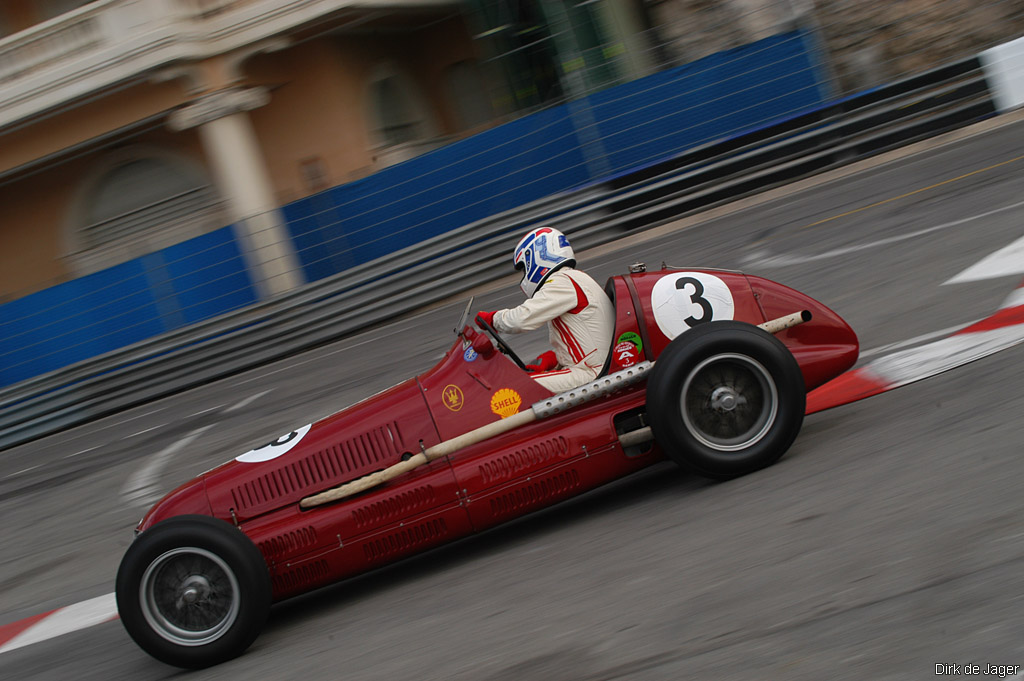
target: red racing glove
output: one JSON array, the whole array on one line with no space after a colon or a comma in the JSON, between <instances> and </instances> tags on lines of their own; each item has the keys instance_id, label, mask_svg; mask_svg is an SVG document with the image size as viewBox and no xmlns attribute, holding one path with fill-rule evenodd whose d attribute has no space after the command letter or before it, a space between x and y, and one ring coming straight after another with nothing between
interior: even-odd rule
<instances>
[{"instance_id":1,"label":"red racing glove","mask_svg":"<svg viewBox=\"0 0 1024 681\"><path fill-rule=\"evenodd\" d=\"M476 323L480 328L484 328L482 324L479 323L481 319L493 328L494 326L494 317L497 311L479 311L476 316Z\"/></svg>"},{"instance_id":2,"label":"red racing glove","mask_svg":"<svg viewBox=\"0 0 1024 681\"><path fill-rule=\"evenodd\" d=\"M558 367L558 361L553 351L547 351L534 360L534 363L526 364L526 370L531 373L544 372Z\"/></svg>"}]
</instances>

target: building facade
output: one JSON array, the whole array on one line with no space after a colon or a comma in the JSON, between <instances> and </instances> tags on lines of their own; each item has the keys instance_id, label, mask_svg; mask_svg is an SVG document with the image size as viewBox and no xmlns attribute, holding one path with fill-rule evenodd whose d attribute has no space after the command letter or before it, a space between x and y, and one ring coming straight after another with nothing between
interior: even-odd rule
<instances>
[{"instance_id":1,"label":"building facade","mask_svg":"<svg viewBox=\"0 0 1024 681\"><path fill-rule=\"evenodd\" d=\"M947 51L934 51L941 41L910 39L943 30L962 0L924 0L884 7L844 0L127 0L4 0L0 16L0 385L16 382L286 292L555 193L571 191L819 105L844 91L875 84L876 70L887 78L1017 35L1020 0L990 0L962 10L980 27ZM867 43L849 37L870 23Z\"/></svg>"},{"instance_id":2,"label":"building facade","mask_svg":"<svg viewBox=\"0 0 1024 681\"><path fill-rule=\"evenodd\" d=\"M274 294L302 283L276 208L290 201L363 176L468 132L492 118L485 105L465 95L481 88L478 53L458 5L441 0L283 2L260 0L102 0L95 2L16 0L0 5L0 20L9 34L0 43L0 202L5 212L0 230L0 296L7 299L98 271L230 224L238 225L264 294Z\"/></svg>"}]
</instances>

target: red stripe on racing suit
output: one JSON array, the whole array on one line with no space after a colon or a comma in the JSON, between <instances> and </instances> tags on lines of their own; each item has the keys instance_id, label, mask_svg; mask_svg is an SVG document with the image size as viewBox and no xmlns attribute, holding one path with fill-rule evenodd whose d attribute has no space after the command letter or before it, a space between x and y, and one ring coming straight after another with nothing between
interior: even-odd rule
<instances>
[{"instance_id":1,"label":"red stripe on racing suit","mask_svg":"<svg viewBox=\"0 0 1024 681\"><path fill-rule=\"evenodd\" d=\"M540 384L555 393L571 389L596 378L603 367L609 351L614 327L614 310L610 300L602 288L586 273L568 267L555 272L533 296L518 307L498 311L494 318L494 326L499 333L518 333L536 329L547 322L549 327L549 339L562 370L533 375ZM587 303L582 309L578 309L582 299Z\"/></svg>"}]
</instances>

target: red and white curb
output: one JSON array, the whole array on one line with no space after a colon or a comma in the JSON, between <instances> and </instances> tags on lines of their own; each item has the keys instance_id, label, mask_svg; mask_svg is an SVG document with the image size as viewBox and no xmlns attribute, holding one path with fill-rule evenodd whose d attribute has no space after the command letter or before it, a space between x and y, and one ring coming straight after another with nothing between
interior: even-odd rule
<instances>
[{"instance_id":1,"label":"red and white curb","mask_svg":"<svg viewBox=\"0 0 1024 681\"><path fill-rule=\"evenodd\" d=\"M0 653L6 652L99 624L118 619L115 594L111 593L105 595L8 624L0 626Z\"/></svg>"},{"instance_id":2,"label":"red and white curb","mask_svg":"<svg viewBox=\"0 0 1024 681\"><path fill-rule=\"evenodd\" d=\"M886 355L846 373L810 392L807 397L806 413L810 414L875 395L937 375L1024 342L1024 281L1007 298L996 313L957 331L947 337L927 344Z\"/></svg>"}]
</instances>

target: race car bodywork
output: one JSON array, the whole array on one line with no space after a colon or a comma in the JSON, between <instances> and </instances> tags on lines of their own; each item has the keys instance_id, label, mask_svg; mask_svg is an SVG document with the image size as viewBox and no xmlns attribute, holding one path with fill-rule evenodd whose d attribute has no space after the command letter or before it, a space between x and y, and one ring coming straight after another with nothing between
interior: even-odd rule
<instances>
[{"instance_id":1,"label":"race car bodywork","mask_svg":"<svg viewBox=\"0 0 1024 681\"><path fill-rule=\"evenodd\" d=\"M171 492L145 515L119 570L117 592L122 619L133 638L159 660L185 667L209 666L239 654L255 639L272 601L284 599L487 528L570 497L669 457L713 477L732 477L774 462L790 445L802 422L805 392L844 372L857 360L857 336L839 316L815 300L775 282L731 271L665 269L613 277L606 286L616 308L616 326L606 374L653 360L656 374L648 381L478 443L420 467L370 491L333 503L303 509L302 499L382 469L468 431L517 413L552 395L494 346L486 335L465 325L442 360L432 369L320 421L302 427L206 473ZM771 336L750 326L805 309L812 320ZM622 435L644 429L650 420L656 441L623 444ZM689 402L705 404L688 416ZM747 450L761 452L746 460Z\"/></svg>"}]
</instances>

